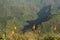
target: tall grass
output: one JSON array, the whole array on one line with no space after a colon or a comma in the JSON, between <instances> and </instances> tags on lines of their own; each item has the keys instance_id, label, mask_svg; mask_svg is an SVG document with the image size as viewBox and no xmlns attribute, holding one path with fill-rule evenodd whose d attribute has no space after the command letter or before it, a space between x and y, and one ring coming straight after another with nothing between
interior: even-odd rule
<instances>
[{"instance_id":1,"label":"tall grass","mask_svg":"<svg viewBox=\"0 0 60 40\"><path fill-rule=\"evenodd\" d=\"M8 35L6 38L6 40L60 40L60 35L59 37L60 34L58 33L47 33L49 32L42 34L40 31L40 34L38 30L34 31L36 32L31 31L23 33L19 32L21 33L14 33L14 35L12 36Z\"/></svg>"}]
</instances>

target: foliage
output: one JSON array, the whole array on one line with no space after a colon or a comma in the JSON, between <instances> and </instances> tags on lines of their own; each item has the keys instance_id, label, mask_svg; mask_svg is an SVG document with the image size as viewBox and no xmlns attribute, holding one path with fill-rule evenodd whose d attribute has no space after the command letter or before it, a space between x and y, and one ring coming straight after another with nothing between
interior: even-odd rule
<instances>
[{"instance_id":1,"label":"foliage","mask_svg":"<svg viewBox=\"0 0 60 40\"><path fill-rule=\"evenodd\" d=\"M51 33L52 35L53 31L53 27L55 23L56 25L56 29L57 27L56 32L56 33L60 33L60 4L59 6L60 2L60 1L56 0L0 0L0 33L1 37L0 35L1 38L2 36L6 31L7 36L7 40L20 40L18 39L25 40L31 40L29 39L34 40L43 40L43 39L45 35L44 33L49 33L47 34ZM16 31L12 37L9 37L9 34L12 30L15 24L16 26ZM34 32L30 32L31 30L31 26L32 24L36 24L37 29L36 28L36 33ZM19 32L20 32L25 28L27 27L27 32L24 33L26 34L19 34ZM43 35L43 37L41 36L40 35L37 30L39 30L40 30L42 35ZM49 38L48 35L47 37ZM28 21L30 22L27 22Z\"/></svg>"}]
</instances>

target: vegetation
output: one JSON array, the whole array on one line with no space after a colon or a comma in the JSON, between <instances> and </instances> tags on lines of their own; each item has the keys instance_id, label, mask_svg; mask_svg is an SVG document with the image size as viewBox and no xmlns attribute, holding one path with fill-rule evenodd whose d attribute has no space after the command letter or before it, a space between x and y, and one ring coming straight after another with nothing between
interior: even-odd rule
<instances>
[{"instance_id":1,"label":"vegetation","mask_svg":"<svg viewBox=\"0 0 60 40\"><path fill-rule=\"evenodd\" d=\"M59 37L60 33L60 4L59 6L60 2L59 0L0 0L0 39L7 40L60 40L60 35ZM36 25L33 27L32 29L32 25ZM55 23L55 28L54 26ZM32 31L33 30L35 31Z\"/></svg>"}]
</instances>

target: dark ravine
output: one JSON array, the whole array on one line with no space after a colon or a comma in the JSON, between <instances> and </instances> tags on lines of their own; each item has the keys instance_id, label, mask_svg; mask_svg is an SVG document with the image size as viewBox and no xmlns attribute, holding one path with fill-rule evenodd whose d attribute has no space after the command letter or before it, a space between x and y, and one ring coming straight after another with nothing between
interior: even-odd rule
<instances>
[{"instance_id":1,"label":"dark ravine","mask_svg":"<svg viewBox=\"0 0 60 40\"><path fill-rule=\"evenodd\" d=\"M23 30L23 31L30 30L31 30L32 25L35 24L36 26L36 30L38 27L37 25L42 24L40 23L45 22L51 19L51 14L52 16L51 11L51 5L50 5L43 7L37 14L38 18L35 20L31 20L26 22L30 24L28 25L26 25ZM41 28L42 30L42 27Z\"/></svg>"}]
</instances>

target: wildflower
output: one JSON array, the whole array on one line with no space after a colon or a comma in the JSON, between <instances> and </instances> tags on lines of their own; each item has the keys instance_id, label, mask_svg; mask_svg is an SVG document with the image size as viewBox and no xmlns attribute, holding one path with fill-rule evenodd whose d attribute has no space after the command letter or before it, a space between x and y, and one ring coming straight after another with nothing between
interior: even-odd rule
<instances>
[{"instance_id":1,"label":"wildflower","mask_svg":"<svg viewBox=\"0 0 60 40\"><path fill-rule=\"evenodd\" d=\"M14 31L11 31L10 34L10 36L13 36L14 35Z\"/></svg>"},{"instance_id":2,"label":"wildflower","mask_svg":"<svg viewBox=\"0 0 60 40\"><path fill-rule=\"evenodd\" d=\"M54 32L56 32L56 25L54 23Z\"/></svg>"},{"instance_id":3,"label":"wildflower","mask_svg":"<svg viewBox=\"0 0 60 40\"><path fill-rule=\"evenodd\" d=\"M16 31L16 26L15 24L13 30Z\"/></svg>"},{"instance_id":4,"label":"wildflower","mask_svg":"<svg viewBox=\"0 0 60 40\"><path fill-rule=\"evenodd\" d=\"M34 32L35 28L35 24L32 25L32 29Z\"/></svg>"}]
</instances>

